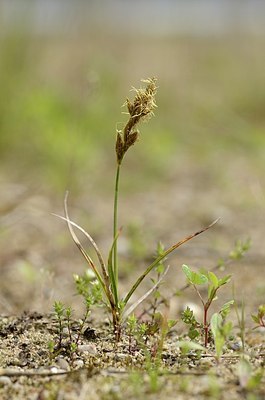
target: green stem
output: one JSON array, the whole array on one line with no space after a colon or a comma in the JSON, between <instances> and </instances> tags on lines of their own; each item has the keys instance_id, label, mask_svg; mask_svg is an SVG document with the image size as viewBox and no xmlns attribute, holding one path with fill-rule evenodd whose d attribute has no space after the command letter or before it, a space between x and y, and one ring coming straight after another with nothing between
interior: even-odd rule
<instances>
[{"instance_id":1,"label":"green stem","mask_svg":"<svg viewBox=\"0 0 265 400\"><path fill-rule=\"evenodd\" d=\"M118 204L119 186L120 168L120 164L117 165L116 175L115 186L114 207L113 228L113 239L114 243L113 254L113 275L114 275L116 290L118 287L118 267L117 246L117 239L116 241L118 230Z\"/></svg>"}]
</instances>

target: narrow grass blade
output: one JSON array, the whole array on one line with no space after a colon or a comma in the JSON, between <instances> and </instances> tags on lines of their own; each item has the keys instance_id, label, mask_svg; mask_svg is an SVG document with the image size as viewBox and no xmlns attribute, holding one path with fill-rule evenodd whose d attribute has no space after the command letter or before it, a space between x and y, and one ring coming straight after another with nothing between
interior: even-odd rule
<instances>
[{"instance_id":1,"label":"narrow grass blade","mask_svg":"<svg viewBox=\"0 0 265 400\"><path fill-rule=\"evenodd\" d=\"M169 270L169 266L168 266L160 277L159 279L154 286L141 297L126 310L123 314L123 320L126 320L131 313L149 296L153 293L160 284Z\"/></svg>"},{"instance_id":2,"label":"narrow grass blade","mask_svg":"<svg viewBox=\"0 0 265 400\"><path fill-rule=\"evenodd\" d=\"M65 195L64 204L65 215L67 219L67 222L69 230L72 236L73 232L74 233L72 228L71 225L72 225L79 229L88 239L95 251L102 269L102 272L106 285L108 281L108 276L104 261L102 256L96 243L93 239L84 229L70 221L68 211L67 203L68 195L68 190Z\"/></svg>"},{"instance_id":3,"label":"narrow grass blade","mask_svg":"<svg viewBox=\"0 0 265 400\"><path fill-rule=\"evenodd\" d=\"M72 238L74 242L85 259L94 272L97 278L100 282L103 287L105 287L105 285L101 276L96 266L91 258L87 253L77 237L71 226L72 225L77 227L78 228L82 229L76 224L70 220L64 217L54 213L51 215L53 215L67 222L68 223L68 227Z\"/></svg>"},{"instance_id":4,"label":"narrow grass blade","mask_svg":"<svg viewBox=\"0 0 265 400\"><path fill-rule=\"evenodd\" d=\"M104 262L103 258L95 242L91 236L81 227L69 219L68 208L67 206L68 192L66 192L64 202L65 217L60 216L56 214L52 214L67 222L69 231L74 242L88 263L95 273L110 303L113 304L113 297L110 291L109 286L109 278ZM82 232L86 236L96 252L100 264L102 269L102 277L96 266L91 258L86 252L84 248L77 237L72 227L73 225Z\"/></svg>"},{"instance_id":5,"label":"narrow grass blade","mask_svg":"<svg viewBox=\"0 0 265 400\"><path fill-rule=\"evenodd\" d=\"M209 229L218 222L219 218L212 223L208 226L190 235L173 245L169 248L162 254L153 261L153 262L138 279L132 287L131 289L126 296L124 300L124 305L126 305L131 297L132 295L147 275L157 266L159 262L163 260L166 256L185 243Z\"/></svg>"}]
</instances>

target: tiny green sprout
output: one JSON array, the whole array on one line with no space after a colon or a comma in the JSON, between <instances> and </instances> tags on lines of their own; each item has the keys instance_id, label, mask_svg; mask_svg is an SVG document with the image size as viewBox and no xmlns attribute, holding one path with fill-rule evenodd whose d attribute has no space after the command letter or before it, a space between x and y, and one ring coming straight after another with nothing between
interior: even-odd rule
<instances>
[{"instance_id":1,"label":"tiny green sprout","mask_svg":"<svg viewBox=\"0 0 265 400\"><path fill-rule=\"evenodd\" d=\"M229 314L231 310L231 306L234 305L235 301L233 300L229 300L231 301L226 302L221 308L219 312L219 313L221 316L223 320L225 320Z\"/></svg>"},{"instance_id":2,"label":"tiny green sprout","mask_svg":"<svg viewBox=\"0 0 265 400\"><path fill-rule=\"evenodd\" d=\"M52 359L54 355L55 349L55 342L52 340L51 339L48 343L48 349L50 357L50 359Z\"/></svg>"},{"instance_id":3,"label":"tiny green sprout","mask_svg":"<svg viewBox=\"0 0 265 400\"><path fill-rule=\"evenodd\" d=\"M139 333L142 337L143 336L147 333L148 327L149 326L145 323L141 323L139 326Z\"/></svg>"},{"instance_id":4,"label":"tiny green sprout","mask_svg":"<svg viewBox=\"0 0 265 400\"><path fill-rule=\"evenodd\" d=\"M94 275L93 271L87 270L83 276L78 276L80 275L74 274L73 276L75 283L77 293L83 297L85 304L87 309L94 305L101 305L102 303L102 289L100 283L97 279L95 273Z\"/></svg>"},{"instance_id":5,"label":"tiny green sprout","mask_svg":"<svg viewBox=\"0 0 265 400\"><path fill-rule=\"evenodd\" d=\"M70 345L70 351L72 354L77 352L77 349L78 347L76 342L71 342Z\"/></svg>"},{"instance_id":6,"label":"tiny green sprout","mask_svg":"<svg viewBox=\"0 0 265 400\"><path fill-rule=\"evenodd\" d=\"M132 332L136 329L137 323L137 319L135 315L133 314L129 316L127 320L127 326L129 331Z\"/></svg>"},{"instance_id":7,"label":"tiny green sprout","mask_svg":"<svg viewBox=\"0 0 265 400\"><path fill-rule=\"evenodd\" d=\"M159 376L158 369L155 367L147 369L148 378L149 382L150 392L153 393L157 393L161 387L161 383L159 381Z\"/></svg>"},{"instance_id":8,"label":"tiny green sprout","mask_svg":"<svg viewBox=\"0 0 265 400\"><path fill-rule=\"evenodd\" d=\"M217 299L217 292L220 288L222 286L229 282L231 278L231 275L228 275L223 278L219 279L214 273L215 272L209 271L207 274L193 271L187 265L183 265L182 269L187 279L189 284L193 286L203 306L204 315L203 319L204 341L204 346L207 347L208 342L209 330L208 315L208 311L213 301ZM199 285L203 285L208 284L208 295L206 300L204 300L200 292L197 287ZM225 312L225 309L222 311Z\"/></svg>"},{"instance_id":9,"label":"tiny green sprout","mask_svg":"<svg viewBox=\"0 0 265 400\"><path fill-rule=\"evenodd\" d=\"M70 306L66 308L65 311L66 318L69 320L71 319L73 312L72 308Z\"/></svg>"},{"instance_id":10,"label":"tiny green sprout","mask_svg":"<svg viewBox=\"0 0 265 400\"><path fill-rule=\"evenodd\" d=\"M54 308L55 315L57 319L58 323L58 348L60 349L62 346L63 325L63 319L65 308L65 307L63 303L59 301L55 301L53 306Z\"/></svg>"},{"instance_id":11,"label":"tiny green sprout","mask_svg":"<svg viewBox=\"0 0 265 400\"><path fill-rule=\"evenodd\" d=\"M56 315L58 319L61 319L64 313L65 307L63 303L59 301L55 301L54 304L54 310Z\"/></svg>"},{"instance_id":12,"label":"tiny green sprout","mask_svg":"<svg viewBox=\"0 0 265 400\"><path fill-rule=\"evenodd\" d=\"M264 370L258 369L258 370L254 372L252 366L249 361L245 358L241 358L241 359L238 365L237 371L239 383L240 387L244 390L250 392L256 389L262 384L262 380L264 375Z\"/></svg>"},{"instance_id":13,"label":"tiny green sprout","mask_svg":"<svg viewBox=\"0 0 265 400\"><path fill-rule=\"evenodd\" d=\"M225 308L218 313L214 313L211 318L210 327L211 325L211 330L214 340L217 360L219 361L223 351L223 348L227 338L231 332L233 325L231 321L226 322L225 317L223 317L228 315L230 309L231 302L229 302L230 304L226 303Z\"/></svg>"},{"instance_id":14,"label":"tiny green sprout","mask_svg":"<svg viewBox=\"0 0 265 400\"><path fill-rule=\"evenodd\" d=\"M58 324L58 339L56 343L54 342L49 343L49 349L50 353L54 355L60 353L63 348L65 351L69 351L70 353L71 360L73 360L72 355L76 352L78 345L79 340L85 323L87 319L90 312L90 303L86 310L83 318L79 324L79 329L76 337L73 339L72 330L72 321L73 311L72 307L66 307L63 303L59 301L55 301L54 306L54 311ZM65 336L65 340L63 340L63 331L64 327L66 329ZM76 276L76 280L80 278Z\"/></svg>"},{"instance_id":15,"label":"tiny green sprout","mask_svg":"<svg viewBox=\"0 0 265 400\"><path fill-rule=\"evenodd\" d=\"M238 240L236 241L234 249L231 251L229 255L230 259L234 260L238 260L242 258L244 255L249 249L251 245L251 241L252 240L248 239L244 242L242 240Z\"/></svg>"},{"instance_id":16,"label":"tiny green sprout","mask_svg":"<svg viewBox=\"0 0 265 400\"><path fill-rule=\"evenodd\" d=\"M200 334L198 329L202 328L201 327L201 324L197 321L192 310L188 307L181 313L181 319L185 324L189 326L188 337L192 340L196 339Z\"/></svg>"},{"instance_id":17,"label":"tiny green sprout","mask_svg":"<svg viewBox=\"0 0 265 400\"><path fill-rule=\"evenodd\" d=\"M126 321L126 325L129 342L129 353L132 353L133 346L133 342L135 345L139 345L144 349L145 349L148 332L148 326L149 325L144 322L140 323L136 316L134 314L130 314L132 315L129 315Z\"/></svg>"},{"instance_id":18,"label":"tiny green sprout","mask_svg":"<svg viewBox=\"0 0 265 400\"><path fill-rule=\"evenodd\" d=\"M67 327L70 343L72 342L72 338L71 325L71 320L73 313L73 311L71 307L70 306L65 309L65 315L67 322Z\"/></svg>"},{"instance_id":19,"label":"tiny green sprout","mask_svg":"<svg viewBox=\"0 0 265 400\"><path fill-rule=\"evenodd\" d=\"M184 341L180 341L176 342L176 347L178 347L181 351L182 355L185 356L191 351L204 351L206 350L205 347L204 347L197 343L196 342L183 340Z\"/></svg>"},{"instance_id":20,"label":"tiny green sprout","mask_svg":"<svg viewBox=\"0 0 265 400\"><path fill-rule=\"evenodd\" d=\"M252 320L258 325L253 329L260 327L261 327L265 328L265 304L263 304L258 307L258 311L257 314L252 314Z\"/></svg>"}]
</instances>

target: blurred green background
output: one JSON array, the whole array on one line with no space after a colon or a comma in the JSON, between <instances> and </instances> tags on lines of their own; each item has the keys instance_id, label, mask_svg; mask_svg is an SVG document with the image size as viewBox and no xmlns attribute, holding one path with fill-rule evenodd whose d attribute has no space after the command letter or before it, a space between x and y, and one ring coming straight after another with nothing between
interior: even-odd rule
<instances>
[{"instance_id":1,"label":"blurred green background","mask_svg":"<svg viewBox=\"0 0 265 400\"><path fill-rule=\"evenodd\" d=\"M139 158L142 167L155 169L156 173L169 162L169 158L180 164L188 158L199 164L215 160L220 173L225 175L228 166L224 160L237 157L244 157L247 164L250 160L257 168L264 164L264 126L265 80L264 71L265 59L263 38L152 38L141 37L137 38L104 35L93 38L44 38L16 32L1 38L0 61L1 75L0 111L1 133L0 139L1 167L23 180L26 176L31 176L46 185L51 185L54 190L65 188L69 183L78 185L78 175L86 174L88 180L90 168L100 168L100 164L107 166L112 160L116 124L125 122L121 107L127 96L132 85L139 86L141 77L157 76L159 85L157 117L142 129L141 145L136 147L134 157Z\"/></svg>"},{"instance_id":2,"label":"blurred green background","mask_svg":"<svg viewBox=\"0 0 265 400\"><path fill-rule=\"evenodd\" d=\"M49 216L49 212L62 212L62 202L65 190L70 189L74 213L90 224L94 233L104 245L111 231L112 192L115 167L114 141L116 129L126 121L122 106L127 98L134 95L130 91L132 86L138 87L142 78L157 76L159 85L156 115L148 124L142 125L140 141L126 157L122 179L124 198L121 208L122 223L133 223L144 218L144 229L153 229L152 239L157 240L160 235L168 242L178 232L209 221L218 216L223 217L226 239L225 244L234 242L233 233L247 235L256 238L256 249L262 253L262 233L264 217L265 107L265 36L263 31L253 32L236 20L219 32L210 24L208 31L200 20L197 26L192 1L190 11L195 27L181 28L171 20L159 20L158 8L153 10L150 1L141 15L141 1L133 8L134 14L127 21L128 11L121 2L113 1L113 14L108 16L104 7L108 2L96 7L96 2L79 2L67 12L70 2L47 2L42 16L41 1L32 2L20 2L20 9L10 8L5 1L1 4L0 53L0 183L1 263L4 268L21 262L54 270L60 265L63 270L68 256L69 238L64 235L65 227ZM204 7L202 13L208 22L212 19ZM176 19L181 20L181 13L176 13ZM170 7L169 1L163 7Z\"/></svg>"},{"instance_id":3,"label":"blurred green background","mask_svg":"<svg viewBox=\"0 0 265 400\"><path fill-rule=\"evenodd\" d=\"M131 167L142 179L142 169L146 168L156 178L159 172L167 174L167 167L172 161L181 168L183 163L192 161L199 168L209 163L218 175L231 177L229 170L229 160L236 158L245 159L246 169L253 167L256 174L264 163L264 133L265 73L264 36L230 32L221 35L171 34L159 34L154 26L152 34L137 33L137 19L135 31L123 29L119 32L101 24L90 26L79 25L73 33L68 25L69 31L36 32L33 22L36 14L25 14L20 22L2 30L0 52L0 142L1 170L20 180L31 178L42 186L56 192L72 185L77 190L85 184L99 170L104 169L106 173L114 166L113 146L116 124L124 122L126 118L120 111L132 85L139 86L141 77L158 76L159 86L157 116L150 124L142 127L141 145L136 147ZM31 10L29 2L25 12Z\"/></svg>"}]
</instances>

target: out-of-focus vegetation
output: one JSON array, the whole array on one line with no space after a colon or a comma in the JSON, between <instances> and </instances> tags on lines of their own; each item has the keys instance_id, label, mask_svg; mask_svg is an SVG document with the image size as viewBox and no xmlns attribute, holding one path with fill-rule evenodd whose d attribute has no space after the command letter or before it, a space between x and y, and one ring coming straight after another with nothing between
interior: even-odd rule
<instances>
[{"instance_id":1,"label":"out-of-focus vegetation","mask_svg":"<svg viewBox=\"0 0 265 400\"><path fill-rule=\"evenodd\" d=\"M254 176L258 183L264 175L265 117L265 58L263 38L246 37L200 38L118 36L100 31L96 37L88 31L79 37L35 37L24 33L7 34L0 39L0 142L1 174L9 174L10 179L32 182L55 192L70 188L78 191L98 179L98 187L112 188L112 173L115 161L113 145L116 125L125 121L121 106L130 86L138 86L140 79L153 75L158 77L159 90L157 115L150 126L146 126L140 139L142 143L135 151L133 160L128 155L128 181L123 184L127 188L142 184L144 177L151 183L156 181L158 173L170 181L172 168L185 172L186 168L205 171L225 187L234 185L233 179L241 179L242 187L249 184Z\"/></svg>"}]
</instances>

